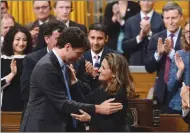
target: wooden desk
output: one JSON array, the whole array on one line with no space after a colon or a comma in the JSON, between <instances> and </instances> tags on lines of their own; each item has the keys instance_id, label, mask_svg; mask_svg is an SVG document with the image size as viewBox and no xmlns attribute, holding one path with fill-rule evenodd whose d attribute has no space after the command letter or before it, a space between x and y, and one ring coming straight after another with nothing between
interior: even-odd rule
<instances>
[{"instance_id":1,"label":"wooden desk","mask_svg":"<svg viewBox=\"0 0 190 133\"><path fill-rule=\"evenodd\" d=\"M22 112L1 112L1 131L4 132L18 132L20 127L20 123Z\"/></svg>"}]
</instances>

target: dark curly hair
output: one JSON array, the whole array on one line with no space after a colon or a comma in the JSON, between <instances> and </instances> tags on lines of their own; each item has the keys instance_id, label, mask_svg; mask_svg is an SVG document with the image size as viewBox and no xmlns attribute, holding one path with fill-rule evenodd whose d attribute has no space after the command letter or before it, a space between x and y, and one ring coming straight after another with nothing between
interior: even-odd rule
<instances>
[{"instance_id":1,"label":"dark curly hair","mask_svg":"<svg viewBox=\"0 0 190 133\"><path fill-rule=\"evenodd\" d=\"M26 54L30 53L32 50L32 38L30 32L25 28L21 26L15 26L11 28L5 36L2 49L2 53L8 56L14 55L13 44L14 38L16 34L16 33L21 32L25 34L27 38L27 44L26 48L23 53Z\"/></svg>"}]
</instances>

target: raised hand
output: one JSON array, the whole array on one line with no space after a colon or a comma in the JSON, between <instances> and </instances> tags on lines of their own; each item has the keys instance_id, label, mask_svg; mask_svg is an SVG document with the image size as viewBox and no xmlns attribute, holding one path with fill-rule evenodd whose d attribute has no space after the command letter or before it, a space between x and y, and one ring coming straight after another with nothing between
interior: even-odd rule
<instances>
[{"instance_id":1,"label":"raised hand","mask_svg":"<svg viewBox=\"0 0 190 133\"><path fill-rule=\"evenodd\" d=\"M184 71L185 65L181 57L177 51L175 54L174 60L175 58L175 63L178 68L180 71Z\"/></svg>"},{"instance_id":2,"label":"raised hand","mask_svg":"<svg viewBox=\"0 0 190 133\"><path fill-rule=\"evenodd\" d=\"M68 67L70 71L69 74L70 72L71 84L71 85L75 84L78 80L76 76L76 71L74 69L73 65L71 63Z\"/></svg>"},{"instance_id":3,"label":"raised hand","mask_svg":"<svg viewBox=\"0 0 190 133\"><path fill-rule=\"evenodd\" d=\"M161 37L159 37L158 40L157 47L157 51L159 55L160 56L164 54L165 50L164 44L161 42L163 42Z\"/></svg>"},{"instance_id":4,"label":"raised hand","mask_svg":"<svg viewBox=\"0 0 190 133\"><path fill-rule=\"evenodd\" d=\"M172 42L170 37L168 38L166 38L164 43L165 51L168 55L172 49Z\"/></svg>"},{"instance_id":5,"label":"raised hand","mask_svg":"<svg viewBox=\"0 0 190 133\"><path fill-rule=\"evenodd\" d=\"M13 59L11 62L10 66L11 70L11 73L14 75L18 74L17 73L17 71L16 60Z\"/></svg>"},{"instance_id":6,"label":"raised hand","mask_svg":"<svg viewBox=\"0 0 190 133\"><path fill-rule=\"evenodd\" d=\"M93 66L91 62L87 61L85 61L85 66L86 72L92 76L92 77L96 77L98 70L96 70Z\"/></svg>"}]
</instances>

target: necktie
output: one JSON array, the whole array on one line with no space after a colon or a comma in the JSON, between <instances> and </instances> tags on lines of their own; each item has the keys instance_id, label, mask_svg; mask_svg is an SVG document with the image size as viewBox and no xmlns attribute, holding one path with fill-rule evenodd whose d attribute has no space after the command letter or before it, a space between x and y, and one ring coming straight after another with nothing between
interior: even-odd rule
<instances>
[{"instance_id":1,"label":"necktie","mask_svg":"<svg viewBox=\"0 0 190 133\"><path fill-rule=\"evenodd\" d=\"M94 58L95 59L94 66L95 68L99 68L100 67L100 63L99 60L100 56L99 55L95 55Z\"/></svg>"},{"instance_id":2,"label":"necktie","mask_svg":"<svg viewBox=\"0 0 190 133\"><path fill-rule=\"evenodd\" d=\"M72 100L70 92L69 86L68 82L69 84L69 80L68 69L66 65L63 65L62 70L63 75L66 87L67 93L69 100ZM72 117L74 129L75 128L77 127L77 123L75 119L73 118Z\"/></svg>"},{"instance_id":3,"label":"necktie","mask_svg":"<svg viewBox=\"0 0 190 133\"><path fill-rule=\"evenodd\" d=\"M117 51L121 53L125 53L124 52L122 48L122 41L124 37L124 32L121 28L118 36L117 45Z\"/></svg>"},{"instance_id":4,"label":"necktie","mask_svg":"<svg viewBox=\"0 0 190 133\"><path fill-rule=\"evenodd\" d=\"M143 19L148 20L150 19L148 18L150 17L146 16L144 17L143 18Z\"/></svg>"},{"instance_id":5,"label":"necktie","mask_svg":"<svg viewBox=\"0 0 190 133\"><path fill-rule=\"evenodd\" d=\"M166 59L165 69L164 78L165 83L169 82L168 81L168 79L170 68L171 59L167 56ZM170 34L171 40L171 44L173 49L174 41L173 40L174 34Z\"/></svg>"}]
</instances>

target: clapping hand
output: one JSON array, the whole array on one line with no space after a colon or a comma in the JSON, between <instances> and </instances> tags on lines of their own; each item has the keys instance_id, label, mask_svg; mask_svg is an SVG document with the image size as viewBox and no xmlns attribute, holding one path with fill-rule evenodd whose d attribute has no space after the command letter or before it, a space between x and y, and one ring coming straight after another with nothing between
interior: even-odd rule
<instances>
[{"instance_id":1,"label":"clapping hand","mask_svg":"<svg viewBox=\"0 0 190 133\"><path fill-rule=\"evenodd\" d=\"M181 57L177 51L175 54L174 60L175 58L175 63L179 70L183 72L185 67L185 65Z\"/></svg>"},{"instance_id":2,"label":"clapping hand","mask_svg":"<svg viewBox=\"0 0 190 133\"><path fill-rule=\"evenodd\" d=\"M76 72L72 64L71 63L68 67L70 71L71 85L75 84L78 80L76 76Z\"/></svg>"}]
</instances>

